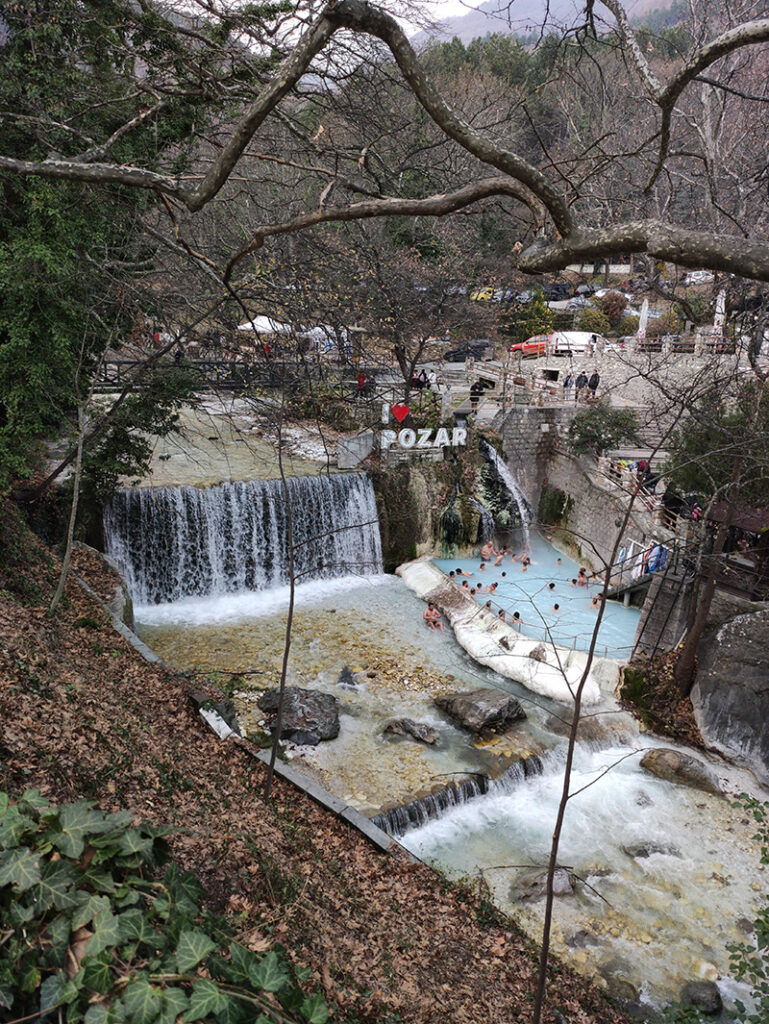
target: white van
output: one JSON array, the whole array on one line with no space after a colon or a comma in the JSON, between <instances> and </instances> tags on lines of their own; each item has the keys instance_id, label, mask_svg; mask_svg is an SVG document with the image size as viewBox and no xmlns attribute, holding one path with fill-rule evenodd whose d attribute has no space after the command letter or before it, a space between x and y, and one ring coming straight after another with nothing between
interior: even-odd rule
<instances>
[{"instance_id":1,"label":"white van","mask_svg":"<svg viewBox=\"0 0 769 1024\"><path fill-rule=\"evenodd\" d=\"M591 332L577 331L568 331L564 332L557 332L551 335L551 354L556 355L575 355L590 354L604 350L608 343L603 336Z\"/></svg>"}]
</instances>

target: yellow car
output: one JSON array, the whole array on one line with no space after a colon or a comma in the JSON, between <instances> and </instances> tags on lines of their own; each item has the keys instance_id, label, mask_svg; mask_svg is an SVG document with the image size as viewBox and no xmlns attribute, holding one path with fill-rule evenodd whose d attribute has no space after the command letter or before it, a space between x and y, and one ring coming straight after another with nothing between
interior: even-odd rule
<instances>
[{"instance_id":1,"label":"yellow car","mask_svg":"<svg viewBox=\"0 0 769 1024\"><path fill-rule=\"evenodd\" d=\"M474 290L470 295L470 299L474 301L491 301L496 290L492 287L482 287Z\"/></svg>"}]
</instances>

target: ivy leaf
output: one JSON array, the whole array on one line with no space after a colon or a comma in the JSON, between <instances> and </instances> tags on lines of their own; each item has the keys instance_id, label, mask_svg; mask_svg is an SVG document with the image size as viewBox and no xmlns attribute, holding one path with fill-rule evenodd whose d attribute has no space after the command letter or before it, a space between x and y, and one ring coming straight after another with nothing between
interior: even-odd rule
<instances>
[{"instance_id":1,"label":"ivy leaf","mask_svg":"<svg viewBox=\"0 0 769 1024\"><path fill-rule=\"evenodd\" d=\"M30 809L37 809L48 808L48 802L41 794L38 788L24 790L21 799L19 803Z\"/></svg>"},{"instance_id":2,"label":"ivy leaf","mask_svg":"<svg viewBox=\"0 0 769 1024\"><path fill-rule=\"evenodd\" d=\"M216 944L204 933L198 929L183 931L179 938L176 954L178 969L183 973L192 969L209 953L216 948Z\"/></svg>"},{"instance_id":3,"label":"ivy leaf","mask_svg":"<svg viewBox=\"0 0 769 1024\"><path fill-rule=\"evenodd\" d=\"M32 964L28 964L22 971L19 981L19 990L24 993L29 994L34 992L40 984L41 977L39 968Z\"/></svg>"},{"instance_id":4,"label":"ivy leaf","mask_svg":"<svg viewBox=\"0 0 769 1024\"><path fill-rule=\"evenodd\" d=\"M94 895L83 891L78 891L77 896L78 905L72 914L71 925L72 930L76 930L94 919L97 914L110 908L110 902L106 897Z\"/></svg>"},{"instance_id":5,"label":"ivy leaf","mask_svg":"<svg viewBox=\"0 0 769 1024\"><path fill-rule=\"evenodd\" d=\"M40 989L40 1003L41 1017L54 1008L64 1003L68 1003L78 996L79 985L73 980L69 980L63 971L58 971L55 975L51 975L44 980Z\"/></svg>"},{"instance_id":6,"label":"ivy leaf","mask_svg":"<svg viewBox=\"0 0 769 1024\"><path fill-rule=\"evenodd\" d=\"M9 799L8 795L4 792L0 792L0 817L2 817L6 812L9 806Z\"/></svg>"},{"instance_id":7,"label":"ivy leaf","mask_svg":"<svg viewBox=\"0 0 769 1024\"><path fill-rule=\"evenodd\" d=\"M94 959L89 956L84 959L84 966L83 983L86 988L101 994L108 994L113 988L113 978L110 969L110 962L111 958L109 952L104 952Z\"/></svg>"},{"instance_id":8,"label":"ivy leaf","mask_svg":"<svg viewBox=\"0 0 769 1024\"><path fill-rule=\"evenodd\" d=\"M288 976L281 966L275 951L271 951L256 964L251 966L249 973L251 983L256 987L268 992L278 992L288 980Z\"/></svg>"},{"instance_id":9,"label":"ivy leaf","mask_svg":"<svg viewBox=\"0 0 769 1024\"><path fill-rule=\"evenodd\" d=\"M48 935L52 943L54 951L58 953L65 952L69 944L70 932L71 932L69 919L63 915L53 919L48 927Z\"/></svg>"},{"instance_id":10,"label":"ivy leaf","mask_svg":"<svg viewBox=\"0 0 769 1024\"><path fill-rule=\"evenodd\" d=\"M127 1015L132 1024L151 1024L159 1014L162 1004L162 997L159 989L149 984L146 978L139 978L127 986L123 995L123 999Z\"/></svg>"},{"instance_id":11,"label":"ivy leaf","mask_svg":"<svg viewBox=\"0 0 769 1024\"><path fill-rule=\"evenodd\" d=\"M15 983L12 981L7 981L3 979L0 979L0 1008L10 1009L14 1001L15 995Z\"/></svg>"},{"instance_id":12,"label":"ivy leaf","mask_svg":"<svg viewBox=\"0 0 769 1024\"><path fill-rule=\"evenodd\" d=\"M227 1000L214 983L206 979L201 979L195 982L189 1003L189 1008L183 1019L188 1023L202 1019L213 1013L220 1011Z\"/></svg>"},{"instance_id":13,"label":"ivy leaf","mask_svg":"<svg viewBox=\"0 0 769 1024\"><path fill-rule=\"evenodd\" d=\"M21 837L26 829L34 825L34 821L20 813L17 806L9 806L0 819L0 848L9 849L18 846Z\"/></svg>"},{"instance_id":14,"label":"ivy leaf","mask_svg":"<svg viewBox=\"0 0 769 1024\"><path fill-rule=\"evenodd\" d=\"M121 913L118 919L121 942L146 942L156 934L147 920L143 911L137 908Z\"/></svg>"},{"instance_id":15,"label":"ivy leaf","mask_svg":"<svg viewBox=\"0 0 769 1024\"><path fill-rule=\"evenodd\" d=\"M76 901L74 886L76 879L73 867L65 860L46 863L42 870L40 883L33 888L33 896L39 912L45 911L53 905L60 910L70 909L75 905Z\"/></svg>"},{"instance_id":16,"label":"ivy leaf","mask_svg":"<svg viewBox=\"0 0 769 1024\"><path fill-rule=\"evenodd\" d=\"M109 826L104 819L104 814L91 808L86 800L80 800L75 803L63 805L59 817L61 832L50 836L52 842L65 856L76 859L82 855L85 845L86 836L93 833L100 833L106 831Z\"/></svg>"},{"instance_id":17,"label":"ivy leaf","mask_svg":"<svg viewBox=\"0 0 769 1024\"><path fill-rule=\"evenodd\" d=\"M119 838L117 844L120 851L125 854L138 854L145 856L151 852L153 845L153 839L142 835L138 829L134 828L128 828Z\"/></svg>"},{"instance_id":18,"label":"ivy leaf","mask_svg":"<svg viewBox=\"0 0 769 1024\"><path fill-rule=\"evenodd\" d=\"M84 1024L106 1024L108 1016L108 1011L104 1004L98 1003L90 1006L86 1012L84 1018Z\"/></svg>"},{"instance_id":19,"label":"ivy leaf","mask_svg":"<svg viewBox=\"0 0 769 1024\"><path fill-rule=\"evenodd\" d=\"M325 1024L329 1017L329 1012L324 999L320 993L316 993L312 998L304 1000L301 1007L301 1013L307 1022L307 1024Z\"/></svg>"},{"instance_id":20,"label":"ivy leaf","mask_svg":"<svg viewBox=\"0 0 769 1024\"><path fill-rule=\"evenodd\" d=\"M81 875L81 883L98 892L113 894L116 888L114 880L108 872L102 869L92 861Z\"/></svg>"},{"instance_id":21,"label":"ivy leaf","mask_svg":"<svg viewBox=\"0 0 769 1024\"><path fill-rule=\"evenodd\" d=\"M88 942L85 952L87 956L95 956L107 948L116 946L120 940L119 919L108 910L101 910L93 920L94 933Z\"/></svg>"},{"instance_id":22,"label":"ivy leaf","mask_svg":"<svg viewBox=\"0 0 769 1024\"><path fill-rule=\"evenodd\" d=\"M256 954L252 951L236 943L232 943L230 951L231 955L231 959L227 967L227 973L229 978L234 982L238 983L250 981L250 971L258 967L259 960Z\"/></svg>"},{"instance_id":23,"label":"ivy leaf","mask_svg":"<svg viewBox=\"0 0 769 1024\"><path fill-rule=\"evenodd\" d=\"M178 987L166 988L163 993L163 1003L161 1012L158 1020L158 1024L173 1024L179 1016L185 1013L188 1008L189 1001L185 993Z\"/></svg>"},{"instance_id":24,"label":"ivy leaf","mask_svg":"<svg viewBox=\"0 0 769 1024\"><path fill-rule=\"evenodd\" d=\"M19 893L24 892L41 881L40 858L28 848L13 850L8 850L0 856L0 886L15 885Z\"/></svg>"}]
</instances>

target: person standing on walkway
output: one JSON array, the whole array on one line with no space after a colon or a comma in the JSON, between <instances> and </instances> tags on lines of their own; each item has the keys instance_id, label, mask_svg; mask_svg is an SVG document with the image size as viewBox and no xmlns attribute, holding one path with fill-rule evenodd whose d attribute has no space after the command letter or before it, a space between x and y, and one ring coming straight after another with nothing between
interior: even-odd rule
<instances>
[{"instance_id":1,"label":"person standing on walkway","mask_svg":"<svg viewBox=\"0 0 769 1024\"><path fill-rule=\"evenodd\" d=\"M579 403L581 399L583 390L588 384L588 379L584 371L581 371L576 380L575 385L575 402Z\"/></svg>"},{"instance_id":2,"label":"person standing on walkway","mask_svg":"<svg viewBox=\"0 0 769 1024\"><path fill-rule=\"evenodd\" d=\"M588 381L588 386L590 393L589 397L591 401L596 401L596 392L600 382L600 376L596 368L594 369Z\"/></svg>"},{"instance_id":3,"label":"person standing on walkway","mask_svg":"<svg viewBox=\"0 0 769 1024\"><path fill-rule=\"evenodd\" d=\"M565 401L569 401L571 394L571 390L574 384L573 374L569 370L563 382L563 392Z\"/></svg>"},{"instance_id":4,"label":"person standing on walkway","mask_svg":"<svg viewBox=\"0 0 769 1024\"><path fill-rule=\"evenodd\" d=\"M475 416L477 412L478 404L484 391L484 386L479 379L470 386L470 398L472 414Z\"/></svg>"}]
</instances>

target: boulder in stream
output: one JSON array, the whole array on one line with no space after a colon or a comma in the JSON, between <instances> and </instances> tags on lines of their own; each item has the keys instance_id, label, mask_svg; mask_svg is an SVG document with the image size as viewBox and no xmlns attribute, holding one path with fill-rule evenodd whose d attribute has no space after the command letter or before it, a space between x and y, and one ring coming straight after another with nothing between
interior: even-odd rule
<instances>
[{"instance_id":1,"label":"boulder in stream","mask_svg":"<svg viewBox=\"0 0 769 1024\"><path fill-rule=\"evenodd\" d=\"M384 735L393 735L407 737L434 746L439 740L439 732L424 723L419 723L407 718L390 720L383 729Z\"/></svg>"},{"instance_id":2,"label":"boulder in stream","mask_svg":"<svg viewBox=\"0 0 769 1024\"><path fill-rule=\"evenodd\" d=\"M358 682L348 666L344 666L341 671L336 684L345 689L356 690L358 689Z\"/></svg>"},{"instance_id":3,"label":"boulder in stream","mask_svg":"<svg viewBox=\"0 0 769 1024\"><path fill-rule=\"evenodd\" d=\"M713 981L697 980L686 984L681 992L681 1003L693 1006L703 1014L713 1016L719 1015L723 1007L722 1000L719 989Z\"/></svg>"},{"instance_id":4,"label":"boulder in stream","mask_svg":"<svg viewBox=\"0 0 769 1024\"><path fill-rule=\"evenodd\" d=\"M515 722L527 717L518 700L511 694L503 690L482 688L471 692L455 692L438 695L434 700L434 704L463 727L473 733L492 732L504 732Z\"/></svg>"},{"instance_id":5,"label":"boulder in stream","mask_svg":"<svg viewBox=\"0 0 769 1024\"><path fill-rule=\"evenodd\" d=\"M681 751L669 748L655 748L646 752L640 762L641 767L651 774L668 781L677 783L718 795L722 795L721 787L713 771L703 762Z\"/></svg>"},{"instance_id":6,"label":"boulder in stream","mask_svg":"<svg viewBox=\"0 0 769 1024\"><path fill-rule=\"evenodd\" d=\"M519 901L535 901L546 897L547 871L540 870L520 876L511 886L510 895L512 899ZM570 896L574 894L576 882L576 875L564 868L556 868L553 880L553 890L556 897Z\"/></svg>"},{"instance_id":7,"label":"boulder in stream","mask_svg":"<svg viewBox=\"0 0 769 1024\"><path fill-rule=\"evenodd\" d=\"M316 690L310 690L292 686L285 689L283 717L280 739L289 739L296 744L307 745L316 745L322 741L337 738L340 729L337 699L332 695ZM278 688L274 688L263 694L256 703L268 715L267 726L270 731L275 731L279 694Z\"/></svg>"},{"instance_id":8,"label":"boulder in stream","mask_svg":"<svg viewBox=\"0 0 769 1024\"><path fill-rule=\"evenodd\" d=\"M653 841L645 841L641 842L622 846L622 850L630 857L634 859L644 859L656 854L678 857L680 858L681 854L674 846L657 843Z\"/></svg>"}]
</instances>

